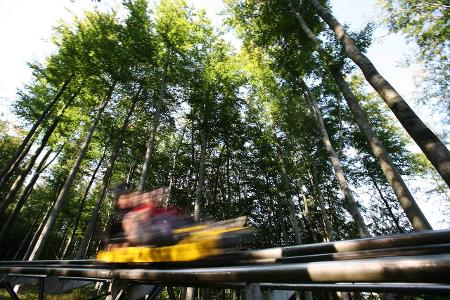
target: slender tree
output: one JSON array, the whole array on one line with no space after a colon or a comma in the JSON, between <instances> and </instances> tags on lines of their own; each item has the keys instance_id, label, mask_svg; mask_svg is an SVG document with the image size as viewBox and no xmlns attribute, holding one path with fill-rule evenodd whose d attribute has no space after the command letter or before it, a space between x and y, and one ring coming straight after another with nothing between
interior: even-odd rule
<instances>
[{"instance_id":1,"label":"slender tree","mask_svg":"<svg viewBox=\"0 0 450 300\"><path fill-rule=\"evenodd\" d=\"M142 192L144 189L146 178L147 178L148 170L153 151L156 132L158 126L164 99L166 86L167 74L169 66L170 58L170 54L169 54L166 61L164 65L163 72L160 85L160 90L159 97L156 101L156 109L154 114L151 128L146 151L138 188L138 191Z\"/></svg>"},{"instance_id":2,"label":"slender tree","mask_svg":"<svg viewBox=\"0 0 450 300\"><path fill-rule=\"evenodd\" d=\"M133 113L140 96L142 87L138 91L133 99L132 104L127 113L126 117L122 126L119 131L119 135L116 143L112 151L110 159L106 170L103 179L103 184L102 191L98 200L94 208L90 218L82 240L79 246L77 251L76 258L79 259L83 258L86 254L92 238L97 221L101 206L106 196L110 181L113 171L115 163L119 154L119 152L123 143L123 139L130 121L130 119Z\"/></svg>"},{"instance_id":3,"label":"slender tree","mask_svg":"<svg viewBox=\"0 0 450 300\"><path fill-rule=\"evenodd\" d=\"M79 90L74 93L70 100L55 118L46 132L42 139L40 144L33 155L26 164L21 170L19 175L14 182L8 193L2 200L0 204L0 215L4 214L5 211L11 202L14 198L16 194L28 175L37 159L47 144L47 143L60 121L66 110L72 103L78 94Z\"/></svg>"},{"instance_id":4,"label":"slender tree","mask_svg":"<svg viewBox=\"0 0 450 300\"><path fill-rule=\"evenodd\" d=\"M34 260L38 258L53 227L56 221L56 218L59 213L61 209L65 199L71 187L77 173L80 167L82 161L87 151L93 134L99 122L103 112L112 96L112 94L116 84L114 81L109 88L106 98L104 99L95 116L93 120L92 124L88 130L81 147L79 155L70 172L68 177L65 182L56 200L55 204L45 225L28 260Z\"/></svg>"},{"instance_id":5,"label":"slender tree","mask_svg":"<svg viewBox=\"0 0 450 300\"><path fill-rule=\"evenodd\" d=\"M283 152L279 140L274 133L273 137L276 148L277 157L281 173L281 178L283 190L283 197L286 201L288 205L289 215L294 233L294 237L296 244L301 245L302 243L299 226L298 225L298 221L296 216L295 207L294 203L291 197L288 196L289 188L289 179L287 173L285 161L283 156Z\"/></svg>"},{"instance_id":6,"label":"slender tree","mask_svg":"<svg viewBox=\"0 0 450 300\"><path fill-rule=\"evenodd\" d=\"M289 5L290 9L295 16L302 30L313 43L316 50L326 63L329 70L335 79L337 84L353 114L356 122L360 128L365 134L373 153L380 163L382 169L389 183L393 189L399 201L416 231L433 229L415 201L413 197L383 146L371 127L368 120L357 101L355 96L344 79L338 67L330 56L321 46L320 40L315 36L299 13L294 8L290 0Z\"/></svg>"},{"instance_id":7,"label":"slender tree","mask_svg":"<svg viewBox=\"0 0 450 300\"><path fill-rule=\"evenodd\" d=\"M14 172L17 169L23 158L28 152L31 146L29 143L39 126L46 118L55 104L60 98L66 89L73 78L73 75L64 82L53 99L49 102L42 112L40 116L33 125L19 147L16 151L14 155L8 163L2 170L0 173L0 191L3 187L3 186L8 180Z\"/></svg>"},{"instance_id":8,"label":"slender tree","mask_svg":"<svg viewBox=\"0 0 450 300\"><path fill-rule=\"evenodd\" d=\"M204 184L205 178L205 163L206 159L207 141L207 134L208 122L207 113L205 110L204 113L203 120L201 126L201 148L199 158L198 176L197 181L197 185L195 194L194 209L194 221L200 221L200 212L201 214L200 208L201 198L203 191Z\"/></svg>"},{"instance_id":9,"label":"slender tree","mask_svg":"<svg viewBox=\"0 0 450 300\"><path fill-rule=\"evenodd\" d=\"M367 80L378 93L393 112L404 128L421 149L448 185L450 188L450 152L443 143L423 122L394 88L376 69L372 62L363 54L346 31L343 25L317 0L310 0L311 4L320 16L329 26L334 32L351 59L359 66Z\"/></svg>"},{"instance_id":10,"label":"slender tree","mask_svg":"<svg viewBox=\"0 0 450 300\"><path fill-rule=\"evenodd\" d=\"M14 208L12 212L8 217L3 226L0 233L0 245L3 239L8 232L12 224L15 222L20 211L24 205L32 191L35 184L42 172L58 157L64 147L62 145L49 163L45 164L48 158L53 151L52 149L49 149L43 157L40 162L36 169L35 173L31 179L27 186L22 193Z\"/></svg>"},{"instance_id":11,"label":"slender tree","mask_svg":"<svg viewBox=\"0 0 450 300\"><path fill-rule=\"evenodd\" d=\"M340 189L344 196L348 209L356 224L361 237L365 237L370 236L369 231L360 212L355 199L342 170L339 159L332 145L323 121L322 115L320 112L313 95L303 80L300 78L300 84L305 92L304 96L310 108L311 113L318 126L323 143L326 149L335 172L336 178L338 181Z\"/></svg>"},{"instance_id":12,"label":"slender tree","mask_svg":"<svg viewBox=\"0 0 450 300\"><path fill-rule=\"evenodd\" d=\"M78 227L84 207L85 207L85 203L89 193L92 185L97 177L97 174L106 156L107 150L106 152L107 148L106 146L103 152L103 153L94 170L86 188L83 197L80 202L78 208L77 213L74 218L74 223L72 227L71 235L65 248L65 249L60 257L64 258L71 247L74 241L74 240Z\"/></svg>"}]
</instances>

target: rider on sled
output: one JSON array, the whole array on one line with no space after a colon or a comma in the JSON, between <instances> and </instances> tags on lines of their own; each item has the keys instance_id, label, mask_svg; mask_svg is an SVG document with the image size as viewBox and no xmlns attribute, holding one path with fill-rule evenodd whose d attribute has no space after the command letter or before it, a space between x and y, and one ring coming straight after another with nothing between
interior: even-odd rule
<instances>
[{"instance_id":1,"label":"rider on sled","mask_svg":"<svg viewBox=\"0 0 450 300\"><path fill-rule=\"evenodd\" d=\"M161 187L150 192L144 193L120 191L115 205L116 215L110 230L110 243L107 248L109 249L117 247L136 246L161 246L174 244L176 242L172 233L172 229L192 224L192 218L183 214L180 209L167 205L168 191L168 187Z\"/></svg>"}]
</instances>

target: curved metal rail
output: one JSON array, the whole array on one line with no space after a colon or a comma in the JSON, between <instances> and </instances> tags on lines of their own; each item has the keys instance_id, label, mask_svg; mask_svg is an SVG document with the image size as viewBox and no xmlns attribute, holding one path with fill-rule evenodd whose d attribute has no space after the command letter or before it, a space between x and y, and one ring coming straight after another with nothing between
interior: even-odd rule
<instances>
[{"instance_id":1,"label":"curved metal rail","mask_svg":"<svg viewBox=\"0 0 450 300\"><path fill-rule=\"evenodd\" d=\"M30 276L35 277L56 276L63 279L100 280L118 280L169 286L217 286L240 287L250 283L257 283L265 289L366 291L405 291L425 293L450 293L450 230L425 232L318 244L234 252L194 262L177 263L127 264L112 264L100 263L95 260L79 260L61 261L49 260L25 262L21 261L8 261L0 262L0 273L10 277L19 276Z\"/></svg>"}]
</instances>

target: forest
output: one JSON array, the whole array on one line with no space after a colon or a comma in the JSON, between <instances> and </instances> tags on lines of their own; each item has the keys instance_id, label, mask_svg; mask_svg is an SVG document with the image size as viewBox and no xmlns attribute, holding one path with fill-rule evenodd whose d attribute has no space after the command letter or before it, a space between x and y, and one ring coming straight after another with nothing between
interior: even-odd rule
<instances>
[{"instance_id":1,"label":"forest","mask_svg":"<svg viewBox=\"0 0 450 300\"><path fill-rule=\"evenodd\" d=\"M226 0L226 27L231 28L242 42L242 48L236 49L224 37L224 29L214 25L203 10L198 10L183 0L161 0L156 7L145 0L123 0L120 14L117 10L86 12L84 17L56 24L51 39L57 49L44 60L29 62L33 77L17 94L12 111L24 126L12 128L4 119L0 123L0 260L74 259L94 258L97 251L103 247L103 236L112 216L115 198L114 189L125 182L130 190L145 192L164 186L169 188L169 203L191 214L196 221L223 220L248 215L249 224L257 229L251 248L296 245L434 229L417 203L416 191L407 186L410 178L422 178L429 194L450 201L450 153L446 145L447 136L433 132L422 118L383 76L365 54L373 39L374 24L370 23L360 31L352 32L336 19L327 0ZM384 0L379 2L385 13L385 23L391 32L401 32L418 44L417 59L432 71L423 81L422 102L449 113L449 6L446 0L437 0L426 6L424 1ZM411 152L409 144L417 145L421 152Z\"/></svg>"}]
</instances>

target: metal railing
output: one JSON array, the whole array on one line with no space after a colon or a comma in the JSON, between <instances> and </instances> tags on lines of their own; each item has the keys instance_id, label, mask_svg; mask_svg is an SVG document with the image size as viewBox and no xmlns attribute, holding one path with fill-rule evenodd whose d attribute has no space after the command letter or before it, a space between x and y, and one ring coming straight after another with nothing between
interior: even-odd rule
<instances>
[{"instance_id":1,"label":"metal railing","mask_svg":"<svg viewBox=\"0 0 450 300\"><path fill-rule=\"evenodd\" d=\"M304 290L315 291L320 290L427 293L450 294L450 230L441 230L381 237L317 244L233 252L199 261L178 263L128 264L106 264L93 260L59 261L49 260L25 262L21 261L0 261L0 271L6 288L10 290L11 278L17 279L22 276L41 278L48 276L56 277L62 280L110 280L150 284L162 286L209 286L233 288L248 288L250 284L258 284L259 289Z\"/></svg>"}]
</instances>

